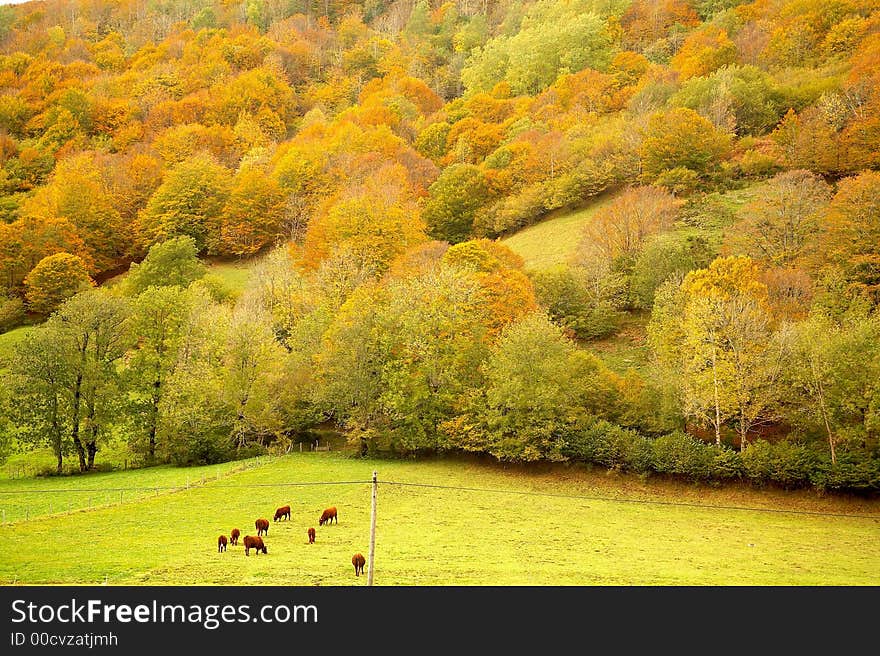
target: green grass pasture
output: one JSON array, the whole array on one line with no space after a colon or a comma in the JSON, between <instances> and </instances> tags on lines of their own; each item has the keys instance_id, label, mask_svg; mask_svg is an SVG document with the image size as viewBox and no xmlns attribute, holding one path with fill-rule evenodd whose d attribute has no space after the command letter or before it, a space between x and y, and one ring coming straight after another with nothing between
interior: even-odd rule
<instances>
[{"instance_id":1,"label":"green grass pasture","mask_svg":"<svg viewBox=\"0 0 880 656\"><path fill-rule=\"evenodd\" d=\"M328 453L296 453L180 491L165 491L102 507L0 525L0 584L190 584L365 585L366 577L355 578L350 561L353 552L369 553L370 473L379 471L375 585L880 585L880 502L733 487L716 489L567 468L536 470L453 460L413 461L365 460ZM266 554L244 556L242 545L217 553L216 537L236 527L252 535L257 517L270 519ZM84 486L119 486L136 483L137 472L71 479ZM317 520L322 509L333 504L339 509L339 525L318 527ZM271 522L275 507L288 504L293 508L291 522ZM35 484L20 479L2 488L7 492ZM68 486L68 479L46 479L40 485ZM308 545L307 528L316 527L317 543ZM199 470L165 470L194 476Z\"/></svg>"}]
</instances>

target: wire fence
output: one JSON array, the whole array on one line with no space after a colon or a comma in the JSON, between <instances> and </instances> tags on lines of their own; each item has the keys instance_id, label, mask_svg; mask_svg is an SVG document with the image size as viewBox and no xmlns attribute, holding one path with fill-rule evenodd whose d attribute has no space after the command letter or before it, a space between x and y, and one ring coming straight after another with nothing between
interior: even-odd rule
<instances>
[{"instance_id":1,"label":"wire fence","mask_svg":"<svg viewBox=\"0 0 880 656\"><path fill-rule=\"evenodd\" d=\"M35 488L0 489L0 524L8 524L45 516L65 514L115 506L165 494L170 494L208 485L214 485L232 475L263 466L274 460L273 456L260 456L235 462L232 466L205 471L199 474L187 475L181 483L155 483L125 486L79 487L60 486L53 488Z\"/></svg>"},{"instance_id":2,"label":"wire fence","mask_svg":"<svg viewBox=\"0 0 880 656\"><path fill-rule=\"evenodd\" d=\"M0 490L0 503L17 495L47 495L40 504L31 505L13 504L17 512L9 515L5 507L0 507L0 523L12 523L40 516L86 510L131 502L148 497L185 491L192 488L210 485L212 489L239 489L355 485L371 485L373 480L257 482L239 483L220 482L224 477L267 463L265 459L246 464L216 475L187 480L185 485L159 485L119 487ZM486 494L499 494L609 503L653 505L694 508L721 511L736 511L864 519L880 521L880 515L796 509L789 509L663 500L590 494L568 494L542 491L448 485L377 479L378 487L391 486ZM77 506L69 499L55 500L55 496L64 494L86 495L79 498L80 502Z\"/></svg>"}]
</instances>

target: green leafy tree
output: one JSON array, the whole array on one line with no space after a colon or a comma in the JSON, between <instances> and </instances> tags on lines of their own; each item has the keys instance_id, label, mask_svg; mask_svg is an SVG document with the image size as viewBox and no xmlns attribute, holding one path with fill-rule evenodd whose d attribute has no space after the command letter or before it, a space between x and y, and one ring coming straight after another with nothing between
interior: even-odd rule
<instances>
[{"instance_id":1,"label":"green leafy tree","mask_svg":"<svg viewBox=\"0 0 880 656\"><path fill-rule=\"evenodd\" d=\"M791 366L786 368L785 377L794 397L790 399L791 418L797 425L807 428L817 427L824 433L833 464L838 462L838 451L841 443L846 450L865 446L870 436L878 433L876 398L880 389L880 322L877 317L851 318L840 324L823 313L814 313L810 318L791 327L785 332L786 344L792 354Z\"/></svg>"},{"instance_id":2,"label":"green leafy tree","mask_svg":"<svg viewBox=\"0 0 880 656\"><path fill-rule=\"evenodd\" d=\"M657 291L664 282L671 279L679 281L690 271L706 267L717 256L704 234L690 234L684 235L674 232L655 236L647 241L634 260L629 277L629 292L636 308L651 309Z\"/></svg>"},{"instance_id":3,"label":"green leafy tree","mask_svg":"<svg viewBox=\"0 0 880 656\"><path fill-rule=\"evenodd\" d=\"M117 363L127 349L127 323L129 311L127 300L98 289L82 292L66 301L43 327L57 342L66 361L67 379L64 387L70 414L71 441L79 459L80 472L92 469L99 446L99 436L105 432L117 401L119 386Z\"/></svg>"},{"instance_id":4,"label":"green leafy tree","mask_svg":"<svg viewBox=\"0 0 880 656\"><path fill-rule=\"evenodd\" d=\"M731 138L727 133L720 131L707 119L687 108L676 108L666 112L654 114L649 119L641 149L643 176L650 181L654 181L665 172L678 168L684 168L703 178L710 176L719 168L722 161L729 155L731 148Z\"/></svg>"},{"instance_id":5,"label":"green leafy tree","mask_svg":"<svg viewBox=\"0 0 880 656\"><path fill-rule=\"evenodd\" d=\"M766 286L758 280L757 266L747 257L716 258L707 268L689 272L679 287L670 286L657 295L648 330L650 343L661 364L673 373L680 387L685 415L710 426L715 432L716 444L721 445L722 428L728 419L734 419L741 446L746 446L751 430L777 416L779 396L779 381L783 365L782 350L773 338Z\"/></svg>"},{"instance_id":6,"label":"green leafy tree","mask_svg":"<svg viewBox=\"0 0 880 656\"><path fill-rule=\"evenodd\" d=\"M479 209L485 205L489 198L489 191L483 174L479 168L470 164L455 164L444 169L438 179L430 186L423 210L422 216L428 227L429 235L435 239L457 243L468 239L471 234L475 217Z\"/></svg>"},{"instance_id":7,"label":"green leafy tree","mask_svg":"<svg viewBox=\"0 0 880 656\"><path fill-rule=\"evenodd\" d=\"M63 470L63 459L70 446L69 415L68 397L65 393L70 379L69 362L58 339L52 332L44 327L39 327L30 333L20 342L12 359L9 374L4 380L11 390L10 400L14 399L15 403L8 403L7 407L16 429L16 437L23 442L50 446L56 459L56 472L60 474Z\"/></svg>"},{"instance_id":8,"label":"green leafy tree","mask_svg":"<svg viewBox=\"0 0 880 656\"><path fill-rule=\"evenodd\" d=\"M488 320L481 308L482 288L472 276L456 267L439 267L418 276L391 282L387 288L360 288L348 299L324 337L321 351L317 356L316 402L352 429L353 439L359 440L364 451L369 447L405 451L439 448L437 426L452 415L460 398L473 383L485 344Z\"/></svg>"},{"instance_id":9,"label":"green leafy tree","mask_svg":"<svg viewBox=\"0 0 880 656\"><path fill-rule=\"evenodd\" d=\"M578 267L559 267L535 273L533 277L537 299L546 310L550 318L561 326L571 331L577 338L586 340L599 338L612 333L617 326L621 316L619 280L611 275L604 276L598 280L594 280L589 271Z\"/></svg>"},{"instance_id":10,"label":"green leafy tree","mask_svg":"<svg viewBox=\"0 0 880 656\"><path fill-rule=\"evenodd\" d=\"M174 370L189 321L192 299L186 291L177 286L148 288L134 300L131 328L137 347L127 360L127 376L130 408L129 417L133 424L137 435L136 440L145 439L143 447L149 461L156 461L157 436L160 426L160 406L167 392L167 382Z\"/></svg>"},{"instance_id":11,"label":"green leafy tree","mask_svg":"<svg viewBox=\"0 0 880 656\"><path fill-rule=\"evenodd\" d=\"M206 269L197 256L197 247L195 239L190 236L178 236L153 245L142 262L132 263L123 284L125 292L133 296L137 296L151 286L178 286L184 288L205 275Z\"/></svg>"},{"instance_id":12,"label":"green leafy tree","mask_svg":"<svg viewBox=\"0 0 880 656\"><path fill-rule=\"evenodd\" d=\"M533 313L508 326L483 365L484 392L475 392L468 412L444 424L451 445L468 450L485 451L502 460L529 461L541 459L562 460L567 435L576 427L590 423L597 414L608 410L615 403L615 392L606 371L598 358L580 349L543 313Z\"/></svg>"},{"instance_id":13,"label":"green leafy tree","mask_svg":"<svg viewBox=\"0 0 880 656\"><path fill-rule=\"evenodd\" d=\"M219 240L222 221L222 213L231 188L230 172L206 154L199 154L178 164L167 173L163 182L150 198L146 206L139 216L140 232L148 245L177 236L185 235L193 238L199 251L213 250Z\"/></svg>"}]
</instances>

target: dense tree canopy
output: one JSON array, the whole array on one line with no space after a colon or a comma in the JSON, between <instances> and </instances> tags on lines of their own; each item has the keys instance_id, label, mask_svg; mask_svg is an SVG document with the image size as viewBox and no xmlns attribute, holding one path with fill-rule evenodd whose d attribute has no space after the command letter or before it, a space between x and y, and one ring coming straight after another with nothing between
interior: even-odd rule
<instances>
[{"instance_id":1,"label":"dense tree canopy","mask_svg":"<svg viewBox=\"0 0 880 656\"><path fill-rule=\"evenodd\" d=\"M365 451L470 450L512 460L577 459L639 471L687 472L839 488L880 488L877 319L880 302L880 35L877 3L848 1L535 0L306 3L250 0L170 2L50 0L0 10L0 332L31 323L14 355L0 362L0 451L42 445L87 471L110 443L145 462L209 463L270 448L285 449L320 422L333 422ZM544 221L556 231L538 245L554 262L526 257L512 234ZM772 457L810 463L807 474L763 461L773 439L785 445ZM234 286L213 268L232 261L250 270L249 282Z\"/></svg>"}]
</instances>

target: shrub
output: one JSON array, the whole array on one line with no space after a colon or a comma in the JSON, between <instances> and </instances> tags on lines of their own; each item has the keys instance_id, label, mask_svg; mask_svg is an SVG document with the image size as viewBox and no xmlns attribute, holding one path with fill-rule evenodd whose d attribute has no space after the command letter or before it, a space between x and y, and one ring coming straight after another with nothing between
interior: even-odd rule
<instances>
[{"instance_id":1,"label":"shrub","mask_svg":"<svg viewBox=\"0 0 880 656\"><path fill-rule=\"evenodd\" d=\"M829 457L825 456L810 476L810 483L818 490L829 490L867 492L875 492L880 489L880 459L860 456L844 452L838 454L837 464L832 464Z\"/></svg>"},{"instance_id":2,"label":"shrub","mask_svg":"<svg viewBox=\"0 0 880 656\"><path fill-rule=\"evenodd\" d=\"M0 294L0 334L7 332L19 326L24 322L26 315L25 306L22 300L14 297L8 298Z\"/></svg>"},{"instance_id":3,"label":"shrub","mask_svg":"<svg viewBox=\"0 0 880 656\"><path fill-rule=\"evenodd\" d=\"M788 442L771 443L760 440L749 445L740 452L743 471L747 479L757 484L777 484L787 488L810 486L811 476L815 471L818 459L815 452L808 447Z\"/></svg>"},{"instance_id":4,"label":"shrub","mask_svg":"<svg viewBox=\"0 0 880 656\"><path fill-rule=\"evenodd\" d=\"M653 466L658 473L678 475L686 477L692 480L709 480L713 474L714 448L710 445L704 443L681 431L676 431L653 440Z\"/></svg>"},{"instance_id":5,"label":"shrub","mask_svg":"<svg viewBox=\"0 0 880 656\"><path fill-rule=\"evenodd\" d=\"M647 471L640 469L645 461L644 451L638 446L632 446L637 439L645 440L636 433L606 421L601 420L588 427L574 431L569 435L561 449L562 455L573 460L595 463L610 468L618 468L625 469L629 463L637 471Z\"/></svg>"},{"instance_id":6,"label":"shrub","mask_svg":"<svg viewBox=\"0 0 880 656\"><path fill-rule=\"evenodd\" d=\"M626 284L619 277L609 274L602 277L591 284L586 272L578 268L563 267L535 273L533 277L537 299L554 321L568 329L580 339L588 340L602 337L614 332L620 317L618 306L621 287Z\"/></svg>"},{"instance_id":7,"label":"shrub","mask_svg":"<svg viewBox=\"0 0 880 656\"><path fill-rule=\"evenodd\" d=\"M228 435L204 433L189 436L185 439L169 439L165 445L168 458L175 464L181 466L188 466L214 464L227 461L232 459L233 453L232 442Z\"/></svg>"}]
</instances>

